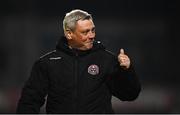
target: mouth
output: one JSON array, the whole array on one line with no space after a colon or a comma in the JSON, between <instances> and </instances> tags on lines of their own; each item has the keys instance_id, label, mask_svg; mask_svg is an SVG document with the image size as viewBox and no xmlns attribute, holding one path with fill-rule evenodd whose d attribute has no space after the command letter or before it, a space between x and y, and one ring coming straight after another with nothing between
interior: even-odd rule
<instances>
[{"instance_id":1,"label":"mouth","mask_svg":"<svg viewBox=\"0 0 180 115\"><path fill-rule=\"evenodd\" d=\"M92 41L90 42L86 43L89 45L93 45L94 41Z\"/></svg>"},{"instance_id":2,"label":"mouth","mask_svg":"<svg viewBox=\"0 0 180 115\"><path fill-rule=\"evenodd\" d=\"M86 42L86 44L93 44L94 42L94 40Z\"/></svg>"},{"instance_id":3,"label":"mouth","mask_svg":"<svg viewBox=\"0 0 180 115\"><path fill-rule=\"evenodd\" d=\"M87 47L91 48L93 45L94 41L90 41L92 42L87 42L86 44L86 48Z\"/></svg>"},{"instance_id":4,"label":"mouth","mask_svg":"<svg viewBox=\"0 0 180 115\"><path fill-rule=\"evenodd\" d=\"M90 41L89 43L93 44L95 40Z\"/></svg>"}]
</instances>

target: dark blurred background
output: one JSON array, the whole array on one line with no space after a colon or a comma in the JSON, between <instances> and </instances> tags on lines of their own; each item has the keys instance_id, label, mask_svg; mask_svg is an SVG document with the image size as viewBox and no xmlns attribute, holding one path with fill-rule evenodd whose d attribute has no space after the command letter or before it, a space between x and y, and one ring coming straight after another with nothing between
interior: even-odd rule
<instances>
[{"instance_id":1,"label":"dark blurred background","mask_svg":"<svg viewBox=\"0 0 180 115\"><path fill-rule=\"evenodd\" d=\"M179 76L179 66L178 61L179 53L177 52L179 47L178 41L179 35L177 35L177 5L175 0L102 0L104 1L96 0L1 0L0 3L0 78L0 113L15 113L16 105L20 95L21 89L24 83L29 76L33 63L42 55L54 49L57 41L63 32L62 27L62 21L65 13L76 8L85 10L92 14L96 28L97 39L101 40L106 45L108 49L117 54L120 48L124 48L125 52L129 55L135 64L135 68L142 84L142 92L136 101L132 102L123 102L114 97L112 100L114 109L116 113L180 113L180 94L178 90L180 77ZM40 112L44 113L44 106Z\"/></svg>"}]
</instances>

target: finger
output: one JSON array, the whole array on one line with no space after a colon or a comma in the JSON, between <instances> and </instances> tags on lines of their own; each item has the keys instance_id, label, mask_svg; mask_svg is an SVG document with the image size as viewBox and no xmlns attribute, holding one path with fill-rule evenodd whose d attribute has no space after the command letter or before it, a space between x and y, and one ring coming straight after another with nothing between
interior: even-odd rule
<instances>
[{"instance_id":1,"label":"finger","mask_svg":"<svg viewBox=\"0 0 180 115\"><path fill-rule=\"evenodd\" d=\"M124 54L124 49L121 48L120 50L120 54Z\"/></svg>"}]
</instances>

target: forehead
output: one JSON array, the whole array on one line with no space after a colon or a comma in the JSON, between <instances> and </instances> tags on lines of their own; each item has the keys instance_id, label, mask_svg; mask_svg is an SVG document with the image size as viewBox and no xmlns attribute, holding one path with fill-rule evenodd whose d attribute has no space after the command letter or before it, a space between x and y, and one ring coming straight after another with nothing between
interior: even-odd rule
<instances>
[{"instance_id":1,"label":"forehead","mask_svg":"<svg viewBox=\"0 0 180 115\"><path fill-rule=\"evenodd\" d=\"M89 20L78 20L76 24L76 30L80 30L91 29L95 27L93 22L90 18Z\"/></svg>"}]
</instances>

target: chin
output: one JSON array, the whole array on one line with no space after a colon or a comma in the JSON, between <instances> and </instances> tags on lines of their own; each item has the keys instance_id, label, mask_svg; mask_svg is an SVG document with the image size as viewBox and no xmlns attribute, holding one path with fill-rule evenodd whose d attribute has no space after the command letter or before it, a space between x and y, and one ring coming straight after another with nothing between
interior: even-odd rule
<instances>
[{"instance_id":1,"label":"chin","mask_svg":"<svg viewBox=\"0 0 180 115\"><path fill-rule=\"evenodd\" d=\"M86 48L89 49L90 49L94 46L92 45L91 45Z\"/></svg>"}]
</instances>

